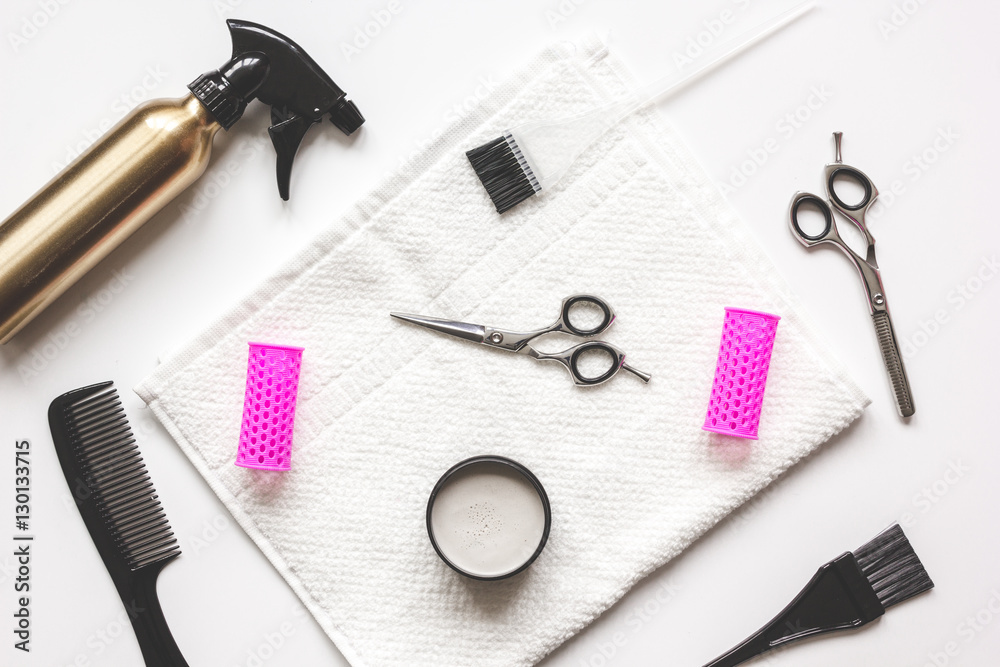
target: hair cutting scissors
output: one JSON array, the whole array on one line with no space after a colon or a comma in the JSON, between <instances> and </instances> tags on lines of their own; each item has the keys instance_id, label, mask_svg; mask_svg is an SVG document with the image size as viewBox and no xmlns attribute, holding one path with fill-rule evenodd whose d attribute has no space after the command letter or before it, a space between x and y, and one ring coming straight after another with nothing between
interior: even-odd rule
<instances>
[{"instance_id":1,"label":"hair cutting scissors","mask_svg":"<svg viewBox=\"0 0 1000 667\"><path fill-rule=\"evenodd\" d=\"M585 341L560 352L552 353L542 353L530 344L533 340L551 333L561 333L586 339L603 332L614 323L616 316L608 303L599 297L581 294L567 297L563 300L559 317L552 325L538 330L523 332L430 317L395 313L390 313L393 317L459 338L493 347L527 355L537 360L558 362L568 370L575 384L579 386L591 386L600 384L610 379L623 369L648 382L652 377L625 364L625 353L616 347L602 341ZM573 324L570 310L579 305L596 306L601 314L601 322L590 328L582 328ZM585 375L580 368L580 361L585 354L596 351L608 357L610 362L606 371L595 376Z\"/></svg>"},{"instance_id":2,"label":"hair cutting scissors","mask_svg":"<svg viewBox=\"0 0 1000 667\"><path fill-rule=\"evenodd\" d=\"M906 418L914 414L914 407L908 380L889 312L875 253L875 240L865 225L865 216L877 198L878 191L872 181L862 171L842 163L841 148L842 132L835 132L835 162L826 165L824 173L829 201L811 193L797 192L792 198L789 210L789 220L791 231L801 244L808 248L827 243L835 245L851 259L861 275L883 359L893 390L899 415ZM838 232L833 213L834 209L853 223L863 235L867 246L866 257L862 258L845 243ZM799 224L798 215L802 206L816 207L826 220L823 231L815 235L806 234ZM836 192L837 178L852 180L863 188L864 194L860 201L849 205Z\"/></svg>"}]
</instances>

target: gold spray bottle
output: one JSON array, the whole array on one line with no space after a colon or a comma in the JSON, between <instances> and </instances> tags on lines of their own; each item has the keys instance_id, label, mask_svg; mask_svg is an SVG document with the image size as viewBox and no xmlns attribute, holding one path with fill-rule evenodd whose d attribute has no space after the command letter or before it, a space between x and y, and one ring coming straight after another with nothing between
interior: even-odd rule
<instances>
[{"instance_id":1,"label":"gold spray bottle","mask_svg":"<svg viewBox=\"0 0 1000 667\"><path fill-rule=\"evenodd\" d=\"M329 76L294 42L269 28L244 21L228 20L234 55L223 67L200 76L188 86L190 93L179 99L149 101L134 110L0 224L0 344L8 340L165 205L200 177L207 167L215 134L221 128L227 130L240 119L248 102L256 98L271 106L270 136L277 154L277 177L280 196L287 201L292 162L305 132L329 112L331 122L348 135L365 123L361 113Z\"/></svg>"}]
</instances>

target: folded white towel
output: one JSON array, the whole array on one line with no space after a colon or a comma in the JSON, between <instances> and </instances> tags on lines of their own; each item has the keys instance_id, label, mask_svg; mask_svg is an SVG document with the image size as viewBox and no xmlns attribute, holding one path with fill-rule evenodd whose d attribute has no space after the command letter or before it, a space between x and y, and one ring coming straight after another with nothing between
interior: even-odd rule
<instances>
[{"instance_id":1,"label":"folded white towel","mask_svg":"<svg viewBox=\"0 0 1000 667\"><path fill-rule=\"evenodd\" d=\"M529 118L564 116L626 93L630 78L604 47L592 39L576 52L563 46L547 51L448 131L404 170L370 195L276 275L136 388L248 534L279 570L353 666L455 666L532 665L594 619L633 586L860 414L868 400L807 324L789 289L672 129L651 109L630 118L586 152L558 186L498 218L463 153ZM468 581L441 563L428 541L423 517L428 495L441 473L463 458L488 453L505 455L526 464L544 484L552 504L552 533L544 553L525 573L501 582ZM600 295L615 307L619 319L602 338L626 350L633 365L654 375L648 386L626 373L597 388L576 388L563 369L392 321L388 312L402 310L512 328L539 327L553 320L562 297L582 292ZM702 432L726 305L781 314L757 443ZM305 346L291 472L267 473L235 467L249 340Z\"/></svg>"}]
</instances>

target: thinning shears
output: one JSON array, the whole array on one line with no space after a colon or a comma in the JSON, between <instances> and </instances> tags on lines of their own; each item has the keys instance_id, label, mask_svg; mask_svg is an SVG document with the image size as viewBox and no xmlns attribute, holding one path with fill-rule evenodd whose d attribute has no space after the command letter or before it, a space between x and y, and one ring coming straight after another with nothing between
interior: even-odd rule
<instances>
[{"instance_id":1,"label":"thinning shears","mask_svg":"<svg viewBox=\"0 0 1000 667\"><path fill-rule=\"evenodd\" d=\"M390 313L395 318L459 338L501 349L527 355L537 360L558 362L566 368L577 386L594 386L607 381L623 369L648 382L652 377L625 364L625 353L617 347L602 341L585 341L557 353L543 353L529 343L538 338L555 332L582 338L588 338L602 333L614 323L616 316L609 304L601 298L590 295L580 294L567 297L563 300L559 317L552 325L541 329L523 332L424 316ZM596 326L584 328L574 325L571 318L571 310L579 306L597 307L601 314L601 320ZM608 359L607 370L593 376L584 374L580 367L582 358L591 352L603 353Z\"/></svg>"},{"instance_id":2,"label":"thinning shears","mask_svg":"<svg viewBox=\"0 0 1000 667\"><path fill-rule=\"evenodd\" d=\"M915 412L909 383L890 316L875 253L875 241L865 223L866 215L878 196L878 191L869 177L856 168L843 164L841 153L842 132L835 132L835 161L826 165L824 172L828 200L810 193L798 192L793 196L789 209L789 222L792 233L807 249L822 244L833 244L843 251L855 265L862 279L883 359L893 389L898 413L902 417L909 417ZM843 241L834 222L834 209L856 226L864 237L867 247L864 259ZM824 229L817 235L806 234L799 224L799 211L803 206L817 208L824 218ZM861 200L853 204L846 203L836 192L836 180L841 178L855 182L865 191Z\"/></svg>"}]
</instances>

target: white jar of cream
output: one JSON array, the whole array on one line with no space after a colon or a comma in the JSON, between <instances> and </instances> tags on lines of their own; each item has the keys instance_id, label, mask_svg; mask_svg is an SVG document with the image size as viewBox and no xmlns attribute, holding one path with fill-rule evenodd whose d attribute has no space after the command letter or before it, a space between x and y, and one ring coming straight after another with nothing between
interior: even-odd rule
<instances>
[{"instance_id":1,"label":"white jar of cream","mask_svg":"<svg viewBox=\"0 0 1000 667\"><path fill-rule=\"evenodd\" d=\"M463 575L480 580L499 580L515 575L529 566L542 551L548 538L551 522L551 512L547 496L539 480L523 465L501 456L477 456L458 463L442 476L432 491L427 507L426 518L428 533L433 547L445 563Z\"/></svg>"}]
</instances>

